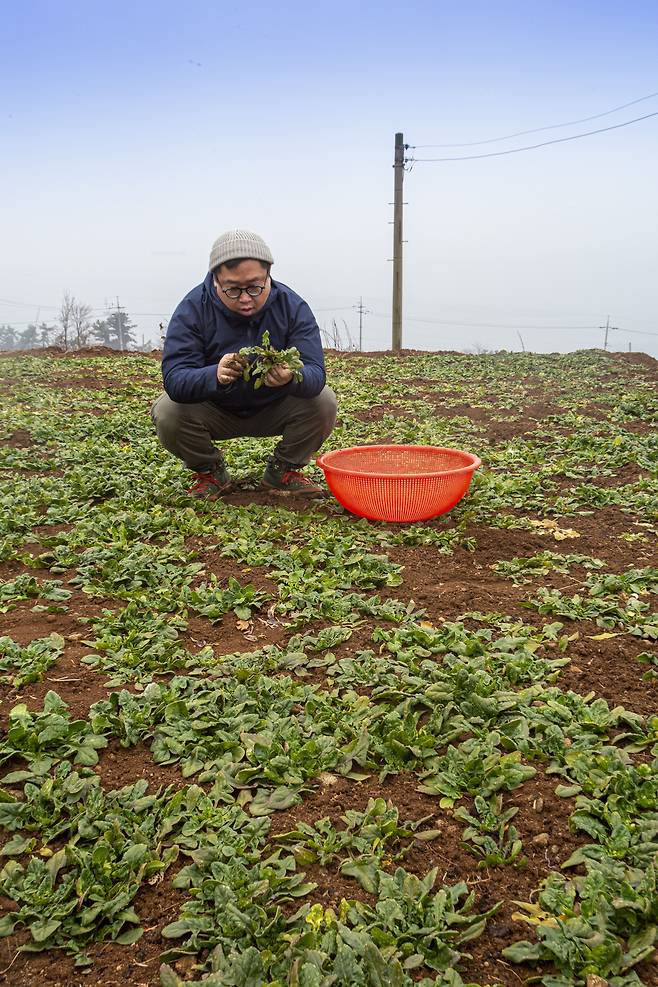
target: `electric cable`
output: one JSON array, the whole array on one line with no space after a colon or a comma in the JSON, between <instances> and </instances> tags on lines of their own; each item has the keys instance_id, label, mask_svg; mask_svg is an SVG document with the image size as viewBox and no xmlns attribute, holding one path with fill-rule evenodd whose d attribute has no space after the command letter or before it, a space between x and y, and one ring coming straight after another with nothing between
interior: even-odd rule
<instances>
[{"instance_id":1,"label":"electric cable","mask_svg":"<svg viewBox=\"0 0 658 987\"><path fill-rule=\"evenodd\" d=\"M573 140L621 128L653 117L658 116L658 111L614 125L566 137L558 138L523 147L479 154L450 157L426 158L411 157L406 160L412 163L459 161L507 155ZM413 148L414 145L407 145Z\"/></svg>"},{"instance_id":2,"label":"electric cable","mask_svg":"<svg viewBox=\"0 0 658 987\"><path fill-rule=\"evenodd\" d=\"M515 137L574 125L603 117L641 102L658 96L658 92L654 92L601 113L558 124L520 131L499 137L482 140L461 143L441 144L409 145L415 148L454 147L465 147L482 145L510 139Z\"/></svg>"}]
</instances>

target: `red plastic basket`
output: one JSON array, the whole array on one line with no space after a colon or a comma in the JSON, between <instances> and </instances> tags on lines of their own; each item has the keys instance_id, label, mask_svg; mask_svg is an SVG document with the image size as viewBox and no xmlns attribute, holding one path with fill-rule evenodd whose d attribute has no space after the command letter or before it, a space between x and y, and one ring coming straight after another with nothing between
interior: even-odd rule
<instances>
[{"instance_id":1,"label":"red plastic basket","mask_svg":"<svg viewBox=\"0 0 658 987\"><path fill-rule=\"evenodd\" d=\"M467 493L474 471L482 464L476 455L454 449L429 446L395 445L374 445L353 447L326 453L317 458L316 463L323 469L328 486L339 502L352 513L369 519L402 522L426 520L447 512Z\"/></svg>"}]
</instances>

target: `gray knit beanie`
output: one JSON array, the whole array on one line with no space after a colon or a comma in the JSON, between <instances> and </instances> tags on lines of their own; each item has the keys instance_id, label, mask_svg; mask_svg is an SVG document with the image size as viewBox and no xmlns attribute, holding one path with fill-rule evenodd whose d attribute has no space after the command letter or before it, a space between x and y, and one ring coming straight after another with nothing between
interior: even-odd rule
<instances>
[{"instance_id":1,"label":"gray knit beanie","mask_svg":"<svg viewBox=\"0 0 658 987\"><path fill-rule=\"evenodd\" d=\"M209 270L212 271L227 261L239 259L256 259L269 264L273 264L273 256L268 246L260 236L248 230L234 229L221 234L215 241L211 249L209 263Z\"/></svg>"}]
</instances>

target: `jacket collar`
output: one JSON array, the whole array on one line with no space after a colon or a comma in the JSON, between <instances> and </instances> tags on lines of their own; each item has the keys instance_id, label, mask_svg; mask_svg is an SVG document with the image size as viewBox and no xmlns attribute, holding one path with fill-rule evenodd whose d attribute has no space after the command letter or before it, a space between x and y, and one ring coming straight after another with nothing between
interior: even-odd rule
<instances>
[{"instance_id":1,"label":"jacket collar","mask_svg":"<svg viewBox=\"0 0 658 987\"><path fill-rule=\"evenodd\" d=\"M275 281L270 278L270 293L267 300L261 309L252 316L244 316L234 312L226 306L217 293L214 286L212 272L208 272L203 283L212 305L232 324L236 326L244 326L254 322L259 323L265 312L269 309L279 292L279 288Z\"/></svg>"}]
</instances>

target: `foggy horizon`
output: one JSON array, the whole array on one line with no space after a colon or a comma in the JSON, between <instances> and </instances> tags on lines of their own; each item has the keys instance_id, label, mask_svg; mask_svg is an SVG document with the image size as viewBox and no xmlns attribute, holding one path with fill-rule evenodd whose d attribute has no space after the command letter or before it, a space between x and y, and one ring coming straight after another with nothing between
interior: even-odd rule
<instances>
[{"instance_id":1,"label":"foggy horizon","mask_svg":"<svg viewBox=\"0 0 658 987\"><path fill-rule=\"evenodd\" d=\"M611 2L489 5L483 1L454 5L413 0L403 13L391 3L353 5L254 4L240 11L195 0L184 9L172 1L100 8L74 0L31 0L5 11L2 149L3 223L0 323L21 330L31 321L54 321L65 290L93 308L95 319L118 299L143 336L159 347L158 325L205 275L211 242L224 230L243 226L262 235L274 253L273 276L307 299L322 329L346 323L353 342L359 341L359 300L364 299L363 350L382 351L391 347L393 136L401 131L416 161L404 175L403 348L426 350L521 350L550 353L603 347L605 319L610 318L609 351L658 353L657 242L658 182L658 102L654 47L658 29L658 7L644 0L622 8ZM505 151L608 127L617 129L496 157L438 162L419 159Z\"/></svg>"}]
</instances>

